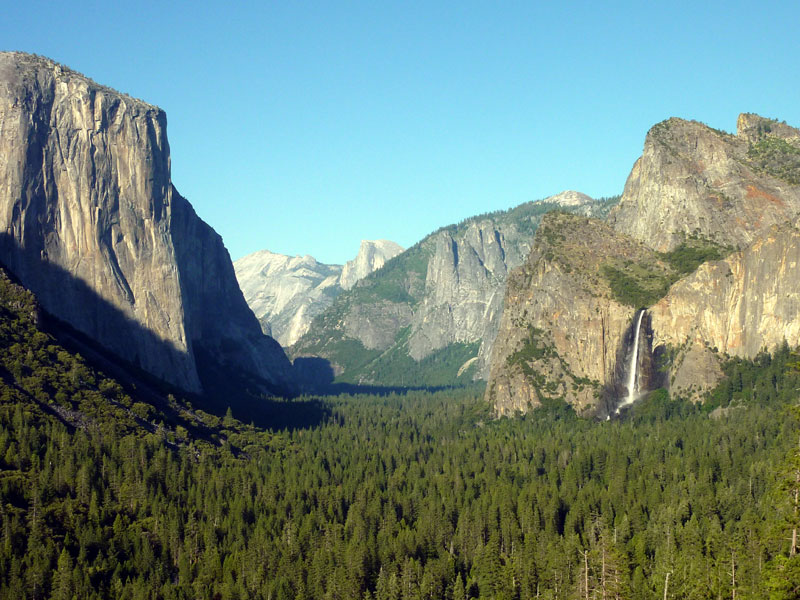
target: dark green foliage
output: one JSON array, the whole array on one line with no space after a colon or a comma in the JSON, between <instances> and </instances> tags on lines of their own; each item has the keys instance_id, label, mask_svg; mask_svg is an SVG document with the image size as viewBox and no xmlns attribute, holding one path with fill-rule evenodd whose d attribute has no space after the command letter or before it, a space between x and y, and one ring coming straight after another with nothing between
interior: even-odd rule
<instances>
[{"instance_id":1,"label":"dark green foliage","mask_svg":"<svg viewBox=\"0 0 800 600\"><path fill-rule=\"evenodd\" d=\"M423 289L419 282L424 281L428 264L428 252L421 246L417 245L387 261L381 269L372 273L357 283L348 295L340 296L342 302L353 304L372 302L383 300L399 303L407 303L413 306L420 300Z\"/></svg>"},{"instance_id":2,"label":"dark green foliage","mask_svg":"<svg viewBox=\"0 0 800 600\"><path fill-rule=\"evenodd\" d=\"M739 360L728 367L734 388L716 395L742 407L714 420L700 407L670 399L663 390L631 408L625 420L600 423L579 419L565 403L553 398L523 418L492 421L480 394L461 390L400 395L341 397L327 400L327 418L313 428L270 430L244 425L234 409L221 418L201 413L172 397L162 407L131 400L126 391L36 330L33 298L15 289L11 299L0 281L0 366L0 598L398 598L538 598L613 597L640 599L662 597L666 573L670 573L670 598L732 598L731 565L736 561L736 598L793 597L798 567L788 555L786 528L792 505L779 481L792 480L784 458L798 443L797 421L780 416L799 384L789 364L798 360L785 348L750 364ZM169 421L183 413L182 426ZM54 397L63 391L63 408Z\"/></svg>"},{"instance_id":3,"label":"dark green foliage","mask_svg":"<svg viewBox=\"0 0 800 600\"><path fill-rule=\"evenodd\" d=\"M693 272L703 263L709 261L719 260L723 258L732 251L732 248L724 247L712 241L697 237L690 237L685 240L673 250L663 254L664 259L674 268L679 277Z\"/></svg>"},{"instance_id":4,"label":"dark green foliage","mask_svg":"<svg viewBox=\"0 0 800 600\"><path fill-rule=\"evenodd\" d=\"M353 383L375 382L385 386L408 387L440 387L471 384L475 369L474 362L459 373L462 367L471 359L477 356L480 344L476 342L471 344L455 343L433 352L417 362L408 355L406 341L410 328L405 328L397 335L398 343L385 352L371 351L366 349L357 341L348 339L341 342L350 346L349 358L354 366L342 376L336 378L336 382Z\"/></svg>"},{"instance_id":5,"label":"dark green foliage","mask_svg":"<svg viewBox=\"0 0 800 600\"><path fill-rule=\"evenodd\" d=\"M246 428L227 417L229 443L249 450L238 460L226 449L168 448L159 437L75 432L21 404L0 410L0 447L3 451L2 517L8 542L0 547L0 596L33 597L34 581L43 596L73 594L83 597L161 596L167 598L248 597L342 597L452 598L464 591L474 597L571 598L584 580L584 553L590 589L618 589L622 598L658 597L668 570L677 596L730 594L730 553L737 555L738 597L756 597L765 584L759 567L784 545L781 533L770 531L775 510L769 492L772 468L789 434L774 417L774 408L756 406L716 422L691 405L670 412L664 393L633 409L630 422L595 423L578 419L566 405L552 401L524 418L489 423L480 397L441 393L333 399L330 420L320 428L270 433Z\"/></svg>"},{"instance_id":6,"label":"dark green foliage","mask_svg":"<svg viewBox=\"0 0 800 600\"><path fill-rule=\"evenodd\" d=\"M615 299L621 303L638 308L650 307L667 294L671 286L681 278L693 272L704 262L721 259L733 250L703 238L693 236L687 238L672 251L660 254L663 264L658 261L650 263L635 263L631 261L618 261L602 265L602 272L608 282Z\"/></svg>"},{"instance_id":7,"label":"dark green foliage","mask_svg":"<svg viewBox=\"0 0 800 600\"><path fill-rule=\"evenodd\" d=\"M499 224L506 224L513 223L520 232L527 234L532 238L536 232L542 217L549 212L557 211L572 212L566 209L559 204L542 200L538 200L524 203L510 209L489 212L468 218L458 223L440 228L431 235L444 231L448 232L452 235L456 235L473 223L485 220L491 220ZM614 196L609 198L600 198L597 205L592 210L604 215L620 200L621 196Z\"/></svg>"},{"instance_id":8,"label":"dark green foliage","mask_svg":"<svg viewBox=\"0 0 800 600\"><path fill-rule=\"evenodd\" d=\"M662 270L657 270L648 265L630 263L622 268L608 264L603 265L602 271L609 284L612 293L615 299L622 304L628 305L638 309L651 306L666 294L675 279L669 273Z\"/></svg>"},{"instance_id":9,"label":"dark green foliage","mask_svg":"<svg viewBox=\"0 0 800 600\"><path fill-rule=\"evenodd\" d=\"M764 406L772 405L776 403L785 404L797 399L797 392L800 388L800 371L790 366L798 357L784 344L772 354L762 352L753 361L736 358L730 359L723 367L726 378L713 390L704 406L708 411L718 407L741 406L755 403Z\"/></svg>"}]
</instances>

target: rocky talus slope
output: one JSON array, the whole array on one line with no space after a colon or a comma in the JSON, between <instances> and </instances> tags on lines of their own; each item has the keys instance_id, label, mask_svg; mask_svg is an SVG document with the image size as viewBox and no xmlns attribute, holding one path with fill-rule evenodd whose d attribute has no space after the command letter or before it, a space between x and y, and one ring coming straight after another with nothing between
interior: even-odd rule
<instances>
[{"instance_id":1,"label":"rocky talus slope","mask_svg":"<svg viewBox=\"0 0 800 600\"><path fill-rule=\"evenodd\" d=\"M292 348L296 356L318 356L329 360L341 380L364 384L401 385L447 385L488 376L488 359L500 321L505 283L509 269L521 264L529 251L534 233L543 214L556 209L564 209L583 214L602 214L612 203L596 201L578 192L566 192L539 202L527 203L509 211L480 216L439 230L388 262L382 269L371 274L336 299L332 305L313 322L309 332Z\"/></svg>"},{"instance_id":2,"label":"rocky talus slope","mask_svg":"<svg viewBox=\"0 0 800 600\"><path fill-rule=\"evenodd\" d=\"M343 266L320 263L310 255L292 257L263 250L248 255L234 262L236 275L246 301L259 320L264 333L272 336L285 347L290 347L308 330L313 319L331 305L334 299L342 290L351 288L356 282L372 272L382 267L385 262L403 251L402 246L387 240L363 240L357 257Z\"/></svg>"},{"instance_id":3,"label":"rocky talus slope","mask_svg":"<svg viewBox=\"0 0 800 600\"><path fill-rule=\"evenodd\" d=\"M540 228L529 261L509 278L503 320L493 356L487 397L499 415L523 411L549 398L563 398L580 409L606 415L624 398L635 310L647 307L639 339L638 387L642 392L661 385L684 397L697 399L720 379L724 356L751 357L784 342L800 345L800 300L796 268L800 259L796 222L800 207L800 131L784 124L747 114L739 116L737 136L715 131L697 123L671 119L654 127L647 135L644 154L635 165L619 205L611 211L609 226L590 220L581 222L559 215ZM631 254L632 243L640 249Z\"/></svg>"},{"instance_id":4,"label":"rocky talus slope","mask_svg":"<svg viewBox=\"0 0 800 600\"><path fill-rule=\"evenodd\" d=\"M118 356L183 389L196 392L202 389L195 353L202 352L220 364L235 365L275 386L284 387L292 384L291 366L277 342L263 335L237 284L231 262L220 237L196 215L189 203L176 192L170 180L170 159L164 111L109 89L47 59L20 53L0 53L0 259L38 298L45 310L93 339Z\"/></svg>"}]
</instances>

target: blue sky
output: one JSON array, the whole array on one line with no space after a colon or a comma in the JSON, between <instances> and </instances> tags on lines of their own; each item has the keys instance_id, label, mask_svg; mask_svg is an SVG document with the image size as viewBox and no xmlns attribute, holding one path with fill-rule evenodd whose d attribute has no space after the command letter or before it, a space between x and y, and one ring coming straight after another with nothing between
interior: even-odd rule
<instances>
[{"instance_id":1,"label":"blue sky","mask_svg":"<svg viewBox=\"0 0 800 600\"><path fill-rule=\"evenodd\" d=\"M439 227L479 213L508 207L573 188L597 197L620 193L650 126L672 115L695 120L732 132L739 112L755 112L800 126L800 2L657 2L238 2L232 6L211 2L7 2L0 23L0 49L30 51L50 57L104 84L162 107L167 112L174 184L221 235L234 259L263 248L286 254L311 254L323 262L343 262L355 256L361 239L389 238L407 247Z\"/></svg>"}]
</instances>

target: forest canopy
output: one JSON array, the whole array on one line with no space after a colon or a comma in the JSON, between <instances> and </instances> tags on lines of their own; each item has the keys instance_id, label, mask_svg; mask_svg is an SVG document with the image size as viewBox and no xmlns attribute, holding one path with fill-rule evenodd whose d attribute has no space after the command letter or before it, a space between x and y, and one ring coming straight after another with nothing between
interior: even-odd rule
<instances>
[{"instance_id":1,"label":"forest canopy","mask_svg":"<svg viewBox=\"0 0 800 600\"><path fill-rule=\"evenodd\" d=\"M795 357L786 346L754 360L729 362L726 378L703 405L687 403L661 390L634 406L624 419L604 423L581 419L557 399L521 418L493 420L479 389L312 399L324 408L313 421L270 428L251 426L238 410L217 417L172 396L160 406L134 399L133 390L108 378L36 328L33 299L1 285L0 339L0 598L372 598L376 599L471 598L720 598L794 597L799 562L790 545L798 467L796 397L800 382Z\"/></svg>"}]
</instances>

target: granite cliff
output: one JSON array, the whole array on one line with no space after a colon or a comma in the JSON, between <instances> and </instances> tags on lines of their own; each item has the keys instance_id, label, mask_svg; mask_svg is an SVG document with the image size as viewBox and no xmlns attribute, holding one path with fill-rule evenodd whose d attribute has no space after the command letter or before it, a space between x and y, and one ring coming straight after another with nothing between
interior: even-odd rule
<instances>
[{"instance_id":1,"label":"granite cliff","mask_svg":"<svg viewBox=\"0 0 800 600\"><path fill-rule=\"evenodd\" d=\"M754 115L740 115L735 137L697 123L671 119L654 127L647 135L643 156L635 164L619 204L611 212L608 224L561 215L550 216L539 229L533 251L524 266L510 275L502 324L492 358L487 397L499 415L523 411L549 398L563 398L578 408L601 416L610 414L623 399L634 341L638 339L636 394L662 386L683 397L697 399L723 376L719 365L725 356L752 357L781 343L800 344L799 292L795 269L800 260L796 222L800 209L800 132L790 126ZM634 320L638 308L646 308L640 331L635 333Z\"/></svg>"},{"instance_id":2,"label":"granite cliff","mask_svg":"<svg viewBox=\"0 0 800 600\"><path fill-rule=\"evenodd\" d=\"M403 248L393 242L385 240L368 241L363 240L357 257L343 266L320 263L310 255L293 257L277 254L264 250L253 253L234 262L236 275L247 303L258 318L264 333L274 336L284 347L291 347L309 328L313 318L330 306L336 296L344 289L349 289L359 280L380 267L389 259L402 252Z\"/></svg>"},{"instance_id":3,"label":"granite cliff","mask_svg":"<svg viewBox=\"0 0 800 600\"><path fill-rule=\"evenodd\" d=\"M239 368L261 379L265 385L284 389L292 384L292 368L277 342L263 335L237 284L231 262L220 237L196 215L190 204L177 193L171 182L165 113L158 108L106 88L48 59L20 53L0 53L0 259L37 297L44 309L127 361L187 391L201 392L202 382L196 365L199 353L220 365Z\"/></svg>"},{"instance_id":4,"label":"granite cliff","mask_svg":"<svg viewBox=\"0 0 800 600\"><path fill-rule=\"evenodd\" d=\"M785 342L792 347L800 345L800 279L796 276L800 263L800 232L793 224L787 223L764 231L751 245L720 260L703 264L694 273L675 284L664 298L650 308L654 346L676 349L671 366L670 389L686 397L695 398L715 384L722 375L717 365L719 355L753 358L762 350L771 350Z\"/></svg>"},{"instance_id":5,"label":"granite cliff","mask_svg":"<svg viewBox=\"0 0 800 600\"><path fill-rule=\"evenodd\" d=\"M547 399L564 398L580 411L592 410L607 402L609 411L621 392L618 388L626 365L626 350L632 335L630 328L636 309L619 296L610 273L623 273L641 283L646 291L653 291L674 275L674 268L655 252L632 238L619 234L605 222L562 213L553 213L544 218L537 232L533 248L524 264L509 275L502 323L492 353L491 370L486 395L498 414L508 415L525 411Z\"/></svg>"},{"instance_id":6,"label":"granite cliff","mask_svg":"<svg viewBox=\"0 0 800 600\"><path fill-rule=\"evenodd\" d=\"M654 126L647 134L642 155L636 162L627 180L621 201L608 218L618 231L627 234L660 251L673 250L688 236L699 234L722 245L743 248L749 244L764 230L794 218L800 211L800 131L779 122L750 114L742 114L737 121L737 136L715 130L701 123L672 118Z\"/></svg>"},{"instance_id":7,"label":"granite cliff","mask_svg":"<svg viewBox=\"0 0 800 600\"><path fill-rule=\"evenodd\" d=\"M310 255L292 257L261 250L234 261L235 272L246 301L257 317L265 334L272 336L285 347L291 346L307 329L313 317L329 306L340 290L338 283L341 272L341 265L330 265L319 262Z\"/></svg>"},{"instance_id":8,"label":"granite cliff","mask_svg":"<svg viewBox=\"0 0 800 600\"><path fill-rule=\"evenodd\" d=\"M364 384L397 385L448 385L487 377L489 355L500 322L505 282L509 269L521 264L528 253L533 235L543 214L560 208L583 214L604 214L614 202L597 201L577 192L566 192L542 201L524 204L512 210L479 216L439 230L386 263L383 268L362 279L350 290L340 295L327 310L314 320L309 330L292 349L295 356L316 356L329 360L340 381Z\"/></svg>"}]
</instances>

